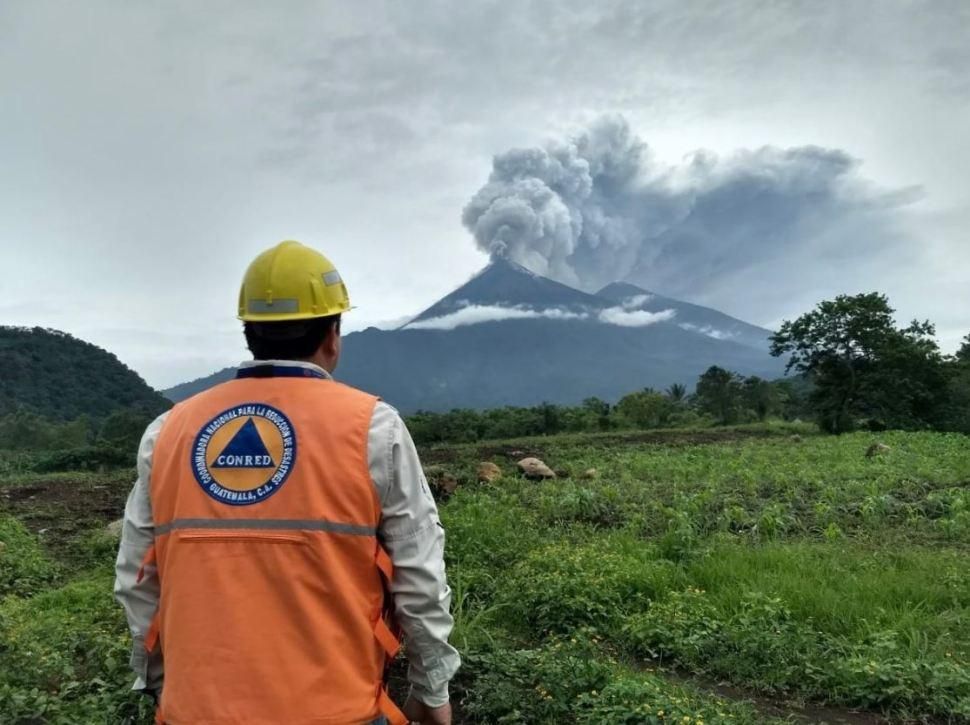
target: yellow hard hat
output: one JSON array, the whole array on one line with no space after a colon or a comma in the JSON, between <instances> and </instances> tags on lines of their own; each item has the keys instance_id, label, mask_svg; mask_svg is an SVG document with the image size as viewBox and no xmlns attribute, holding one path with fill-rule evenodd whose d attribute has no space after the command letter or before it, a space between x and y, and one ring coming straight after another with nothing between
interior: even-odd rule
<instances>
[{"instance_id":1,"label":"yellow hard hat","mask_svg":"<svg viewBox=\"0 0 970 725\"><path fill-rule=\"evenodd\" d=\"M249 266L244 276L239 297L239 319L248 322L268 322L289 321L329 316L344 313L350 309L349 295L340 275L332 263L322 254L295 241L284 241L257 256Z\"/></svg>"}]
</instances>

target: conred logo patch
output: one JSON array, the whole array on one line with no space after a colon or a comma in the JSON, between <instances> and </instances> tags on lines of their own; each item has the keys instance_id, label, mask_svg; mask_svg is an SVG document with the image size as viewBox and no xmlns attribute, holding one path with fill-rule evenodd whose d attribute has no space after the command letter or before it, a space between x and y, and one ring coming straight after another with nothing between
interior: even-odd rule
<instances>
[{"instance_id":1,"label":"conred logo patch","mask_svg":"<svg viewBox=\"0 0 970 725\"><path fill-rule=\"evenodd\" d=\"M193 446L191 463L196 479L207 494L222 503L233 505L249 505L265 500L281 487L292 470L296 454L296 436L290 420L278 409L260 403L250 403L231 408L214 417L199 431Z\"/></svg>"}]
</instances>

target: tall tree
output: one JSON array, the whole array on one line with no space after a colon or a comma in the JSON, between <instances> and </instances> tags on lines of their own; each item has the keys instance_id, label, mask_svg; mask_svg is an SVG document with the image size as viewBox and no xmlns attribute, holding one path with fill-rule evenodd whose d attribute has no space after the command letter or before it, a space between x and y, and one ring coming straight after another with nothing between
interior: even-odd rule
<instances>
[{"instance_id":1,"label":"tall tree","mask_svg":"<svg viewBox=\"0 0 970 725\"><path fill-rule=\"evenodd\" d=\"M605 431L611 427L610 412L611 408L610 404L596 397L585 398L582 404L583 409L591 415L595 417L597 427L601 430Z\"/></svg>"},{"instance_id":2,"label":"tall tree","mask_svg":"<svg viewBox=\"0 0 970 725\"><path fill-rule=\"evenodd\" d=\"M946 364L947 387L946 402L939 427L946 430L970 433L970 335L967 335L962 344L953 357Z\"/></svg>"},{"instance_id":3,"label":"tall tree","mask_svg":"<svg viewBox=\"0 0 970 725\"><path fill-rule=\"evenodd\" d=\"M735 373L716 366L712 366L700 376L695 393L695 399L698 409L702 412L712 415L719 424L730 424L737 423L740 418L741 411L742 387L741 378Z\"/></svg>"},{"instance_id":4,"label":"tall tree","mask_svg":"<svg viewBox=\"0 0 970 725\"><path fill-rule=\"evenodd\" d=\"M753 412L759 421L764 421L779 408L781 400L781 391L771 382L756 376L745 378L742 384L742 400L744 408Z\"/></svg>"},{"instance_id":5,"label":"tall tree","mask_svg":"<svg viewBox=\"0 0 970 725\"><path fill-rule=\"evenodd\" d=\"M958 363L970 364L970 333L963 340L961 346L957 351L955 355L955 358Z\"/></svg>"},{"instance_id":6,"label":"tall tree","mask_svg":"<svg viewBox=\"0 0 970 725\"><path fill-rule=\"evenodd\" d=\"M647 389L624 396L616 405L617 412L636 427L641 428L654 428L666 424L672 411L671 403L666 397L651 389Z\"/></svg>"},{"instance_id":7,"label":"tall tree","mask_svg":"<svg viewBox=\"0 0 970 725\"><path fill-rule=\"evenodd\" d=\"M687 389L685 385L679 383L675 383L668 388L666 392L667 398L676 405L680 405L684 403L687 397Z\"/></svg>"},{"instance_id":8,"label":"tall tree","mask_svg":"<svg viewBox=\"0 0 970 725\"><path fill-rule=\"evenodd\" d=\"M872 417L891 427L916 428L930 426L945 389L941 355L933 338L935 331L931 323L914 321L907 328L897 328L886 296L876 292L821 301L814 310L792 321L786 321L772 338L772 355L790 355L787 370L795 370L809 377L815 385L812 400L820 425L829 432L839 433L851 430L858 418Z\"/></svg>"}]
</instances>

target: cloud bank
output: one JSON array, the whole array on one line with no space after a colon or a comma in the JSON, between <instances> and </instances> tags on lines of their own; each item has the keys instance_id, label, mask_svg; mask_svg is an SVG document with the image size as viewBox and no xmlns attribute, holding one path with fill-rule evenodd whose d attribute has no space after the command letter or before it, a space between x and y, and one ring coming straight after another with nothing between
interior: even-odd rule
<instances>
[{"instance_id":1,"label":"cloud bank","mask_svg":"<svg viewBox=\"0 0 970 725\"><path fill-rule=\"evenodd\" d=\"M406 324L400 329L417 330L452 330L458 327L507 320L536 319L563 320L595 320L603 323L626 327L643 327L673 319L676 313L671 309L654 312L630 309L628 300L625 304L596 311L578 312L557 308L534 309L522 306L482 305L467 305L453 312L433 318L419 320Z\"/></svg>"},{"instance_id":2,"label":"cloud bank","mask_svg":"<svg viewBox=\"0 0 970 725\"><path fill-rule=\"evenodd\" d=\"M685 330L694 332L698 332L712 338L720 340L726 340L735 337L735 333L718 329L708 325L701 326L689 323L682 323L678 326Z\"/></svg>"},{"instance_id":3,"label":"cloud bank","mask_svg":"<svg viewBox=\"0 0 970 725\"><path fill-rule=\"evenodd\" d=\"M525 319L538 319L542 318L555 320L584 319L588 316L583 313L576 313L556 308L537 310L516 306L484 305L469 305L448 314L428 319L420 320L405 325L404 329L452 330L458 327L504 320Z\"/></svg>"},{"instance_id":4,"label":"cloud bank","mask_svg":"<svg viewBox=\"0 0 970 725\"><path fill-rule=\"evenodd\" d=\"M676 311L670 309L654 312L643 310L629 310L622 307L613 307L602 311L599 315L599 320L606 323L626 327L642 327L673 319Z\"/></svg>"}]
</instances>

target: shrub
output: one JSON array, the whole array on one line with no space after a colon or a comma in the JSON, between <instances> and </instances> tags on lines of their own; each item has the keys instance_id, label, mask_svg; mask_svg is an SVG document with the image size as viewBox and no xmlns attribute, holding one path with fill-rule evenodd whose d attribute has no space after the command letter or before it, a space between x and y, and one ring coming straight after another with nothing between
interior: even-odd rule
<instances>
[{"instance_id":1,"label":"shrub","mask_svg":"<svg viewBox=\"0 0 970 725\"><path fill-rule=\"evenodd\" d=\"M970 704L970 673L957 658L932 658L913 653L901 643L901 634L894 631L875 632L867 641L851 641L819 631L808 621L795 619L781 599L753 591L734 612L720 610L702 590L689 588L652 605L646 612L632 616L622 631L625 642L636 655L670 660L695 671L704 672L765 691L786 692L848 705L884 710L911 717L966 715Z\"/></svg>"},{"instance_id":2,"label":"shrub","mask_svg":"<svg viewBox=\"0 0 970 725\"><path fill-rule=\"evenodd\" d=\"M89 446L67 449L44 455L38 456L33 466L33 472L44 473L59 471L93 471L111 468L121 468L133 466L135 461L135 452L122 448L102 444L95 446Z\"/></svg>"},{"instance_id":3,"label":"shrub","mask_svg":"<svg viewBox=\"0 0 970 725\"><path fill-rule=\"evenodd\" d=\"M527 723L531 725L561 725L565 723L588 725L639 725L646 724L707 725L764 722L748 705L731 703L672 684L668 679L649 672L632 672L624 668L605 652L593 633L582 629L572 636L559 638L537 648L512 650L491 650L466 657L461 677L470 683L461 702L466 715L475 722L502 723Z\"/></svg>"},{"instance_id":4,"label":"shrub","mask_svg":"<svg viewBox=\"0 0 970 725\"><path fill-rule=\"evenodd\" d=\"M120 723L132 716L138 722L150 722L150 707L145 698L130 691L133 678L128 666L130 644L122 610L112 600L112 579L110 575L98 575L25 600L9 596L0 605L0 709L6 721L14 724L47 723L54 725L72 725L76 723Z\"/></svg>"},{"instance_id":5,"label":"shrub","mask_svg":"<svg viewBox=\"0 0 970 725\"><path fill-rule=\"evenodd\" d=\"M48 585L57 578L58 569L45 555L40 545L21 523L13 517L0 515L0 596L11 594L29 595Z\"/></svg>"},{"instance_id":6,"label":"shrub","mask_svg":"<svg viewBox=\"0 0 970 725\"><path fill-rule=\"evenodd\" d=\"M493 578L495 573L505 571L523 557L527 556L531 549L541 544L545 537L534 518L516 503L514 498L500 493L491 495L481 492L460 490L440 512L446 531L446 559L449 565L459 565L464 572L466 584L473 590L487 585Z\"/></svg>"},{"instance_id":7,"label":"shrub","mask_svg":"<svg viewBox=\"0 0 970 725\"><path fill-rule=\"evenodd\" d=\"M674 564L659 559L656 552L623 533L582 545L567 542L554 544L534 551L515 568L499 595L502 602L516 622L534 631L553 632L568 632L578 627L589 626L604 631L616 628L627 612L643 610L651 600L662 596L682 580L682 572Z\"/></svg>"},{"instance_id":8,"label":"shrub","mask_svg":"<svg viewBox=\"0 0 970 725\"><path fill-rule=\"evenodd\" d=\"M556 525L562 525L572 523L582 523L600 527L614 527L621 526L627 518L627 513L624 509L622 498L616 487L606 484L593 484L587 481L582 483L564 482L544 488L541 494L536 497L537 514L546 522Z\"/></svg>"},{"instance_id":9,"label":"shrub","mask_svg":"<svg viewBox=\"0 0 970 725\"><path fill-rule=\"evenodd\" d=\"M463 702L465 713L475 721L498 723L573 723L579 697L603 689L609 682L611 666L598 658L594 643L586 636L567 638L536 649L496 650L466 656L462 676L472 681Z\"/></svg>"}]
</instances>

